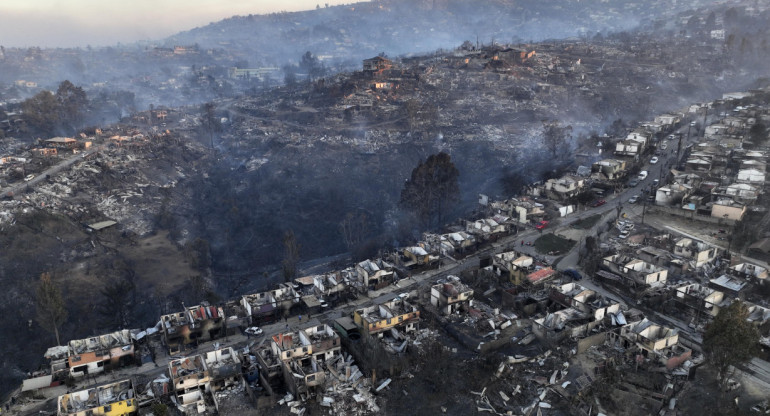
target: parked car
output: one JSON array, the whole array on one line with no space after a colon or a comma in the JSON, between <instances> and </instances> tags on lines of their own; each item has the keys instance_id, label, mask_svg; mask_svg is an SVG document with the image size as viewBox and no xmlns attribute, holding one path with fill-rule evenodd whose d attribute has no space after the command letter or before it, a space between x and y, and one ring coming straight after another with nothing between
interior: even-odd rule
<instances>
[{"instance_id":1,"label":"parked car","mask_svg":"<svg viewBox=\"0 0 770 416\"><path fill-rule=\"evenodd\" d=\"M545 220L543 220L536 224L535 227L536 229L541 230L545 228L547 226L549 222Z\"/></svg>"},{"instance_id":2,"label":"parked car","mask_svg":"<svg viewBox=\"0 0 770 416\"><path fill-rule=\"evenodd\" d=\"M255 326L247 328L244 332L247 334L252 335L261 335L263 332L264 331L260 328L256 326Z\"/></svg>"},{"instance_id":3,"label":"parked car","mask_svg":"<svg viewBox=\"0 0 770 416\"><path fill-rule=\"evenodd\" d=\"M582 275L576 270L572 269L567 269L563 271L563 275L564 274L570 277L574 280L577 281L582 279Z\"/></svg>"},{"instance_id":4,"label":"parked car","mask_svg":"<svg viewBox=\"0 0 770 416\"><path fill-rule=\"evenodd\" d=\"M651 158L650 163L651 164L656 164L659 160L657 156L655 156Z\"/></svg>"},{"instance_id":5,"label":"parked car","mask_svg":"<svg viewBox=\"0 0 770 416\"><path fill-rule=\"evenodd\" d=\"M661 145L661 149L663 150L667 150L668 145L667 142L663 142Z\"/></svg>"},{"instance_id":6,"label":"parked car","mask_svg":"<svg viewBox=\"0 0 770 416\"><path fill-rule=\"evenodd\" d=\"M639 183L640 182L636 179L633 179L629 181L628 184L629 187L636 187Z\"/></svg>"},{"instance_id":7,"label":"parked car","mask_svg":"<svg viewBox=\"0 0 770 416\"><path fill-rule=\"evenodd\" d=\"M648 173L645 169L638 174L638 177L639 181L642 181L646 179L648 175Z\"/></svg>"},{"instance_id":8,"label":"parked car","mask_svg":"<svg viewBox=\"0 0 770 416\"><path fill-rule=\"evenodd\" d=\"M654 187L657 187L659 183L659 179L654 179L652 183L653 188Z\"/></svg>"},{"instance_id":9,"label":"parked car","mask_svg":"<svg viewBox=\"0 0 770 416\"><path fill-rule=\"evenodd\" d=\"M35 175L31 174L27 175L24 179L24 181L29 181L35 178Z\"/></svg>"},{"instance_id":10,"label":"parked car","mask_svg":"<svg viewBox=\"0 0 770 416\"><path fill-rule=\"evenodd\" d=\"M630 230L624 230L620 232L619 237L619 238L624 239L626 239L630 234Z\"/></svg>"},{"instance_id":11,"label":"parked car","mask_svg":"<svg viewBox=\"0 0 770 416\"><path fill-rule=\"evenodd\" d=\"M606 204L606 200L601 199L601 200L594 201L591 205L593 207L599 207L605 204Z\"/></svg>"},{"instance_id":12,"label":"parked car","mask_svg":"<svg viewBox=\"0 0 770 416\"><path fill-rule=\"evenodd\" d=\"M630 198L629 198L628 202L632 204L638 203L639 197L638 195L635 195Z\"/></svg>"}]
</instances>

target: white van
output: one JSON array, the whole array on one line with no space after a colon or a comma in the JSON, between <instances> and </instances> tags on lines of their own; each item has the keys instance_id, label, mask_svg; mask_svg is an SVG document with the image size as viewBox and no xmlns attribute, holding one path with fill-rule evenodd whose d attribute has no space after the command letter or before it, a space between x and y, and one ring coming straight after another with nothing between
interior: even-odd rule
<instances>
[{"instance_id":1,"label":"white van","mask_svg":"<svg viewBox=\"0 0 770 416\"><path fill-rule=\"evenodd\" d=\"M649 173L645 170L643 171L641 171L638 175L638 179L641 181L645 180L647 178L648 174Z\"/></svg>"}]
</instances>

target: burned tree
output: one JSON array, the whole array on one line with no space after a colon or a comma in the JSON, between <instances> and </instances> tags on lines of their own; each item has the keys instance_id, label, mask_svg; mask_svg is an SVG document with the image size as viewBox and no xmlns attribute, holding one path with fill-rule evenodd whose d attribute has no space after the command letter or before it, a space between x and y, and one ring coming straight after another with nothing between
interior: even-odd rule
<instances>
[{"instance_id":1,"label":"burned tree","mask_svg":"<svg viewBox=\"0 0 770 416\"><path fill-rule=\"evenodd\" d=\"M294 232L290 230L283 235L284 253L284 257L282 263L282 269L284 281L289 282L296 278L299 260L299 245L297 242Z\"/></svg>"},{"instance_id":2,"label":"burned tree","mask_svg":"<svg viewBox=\"0 0 770 416\"><path fill-rule=\"evenodd\" d=\"M66 321L68 314L59 288L53 283L50 273L43 273L40 278L36 292L36 310L38 323L44 328L55 333L57 345L60 345L59 327Z\"/></svg>"},{"instance_id":3,"label":"burned tree","mask_svg":"<svg viewBox=\"0 0 770 416\"><path fill-rule=\"evenodd\" d=\"M358 247L363 242L366 237L368 220L365 213L361 212L362 213L348 213L340 223L340 231L343 237L347 249L351 251Z\"/></svg>"},{"instance_id":4,"label":"burned tree","mask_svg":"<svg viewBox=\"0 0 770 416\"><path fill-rule=\"evenodd\" d=\"M567 143L567 139L572 131L572 126L562 126L560 122L556 120L543 120L543 138L544 146L546 147L553 157L556 157L560 151L564 151Z\"/></svg>"},{"instance_id":5,"label":"burned tree","mask_svg":"<svg viewBox=\"0 0 770 416\"><path fill-rule=\"evenodd\" d=\"M407 180L401 193L400 204L403 208L413 213L421 223L424 228L430 227L432 223L442 224L446 211L459 200L459 188L458 183L459 173L448 154L442 152L431 156L423 163L422 160L412 172L411 177Z\"/></svg>"}]
</instances>

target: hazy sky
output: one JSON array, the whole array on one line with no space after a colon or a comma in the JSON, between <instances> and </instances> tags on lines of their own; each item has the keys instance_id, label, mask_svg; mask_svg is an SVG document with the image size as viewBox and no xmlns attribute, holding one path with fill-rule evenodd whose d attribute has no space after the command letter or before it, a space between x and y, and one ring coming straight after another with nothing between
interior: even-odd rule
<instances>
[{"instance_id":1,"label":"hazy sky","mask_svg":"<svg viewBox=\"0 0 770 416\"><path fill-rule=\"evenodd\" d=\"M139 40L157 39L182 31L205 25L231 16L312 9L319 5L349 4L361 0L325 0L321 2L314 0L0 0L0 45L24 47L33 46L49 47L92 46L114 45L119 42L128 43Z\"/></svg>"}]
</instances>

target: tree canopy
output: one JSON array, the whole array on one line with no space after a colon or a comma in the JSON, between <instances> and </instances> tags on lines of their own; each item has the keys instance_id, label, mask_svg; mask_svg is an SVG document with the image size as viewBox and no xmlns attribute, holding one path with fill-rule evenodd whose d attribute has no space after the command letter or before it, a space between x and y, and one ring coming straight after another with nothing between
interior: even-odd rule
<instances>
[{"instance_id":1,"label":"tree canopy","mask_svg":"<svg viewBox=\"0 0 770 416\"><path fill-rule=\"evenodd\" d=\"M452 162L450 157L447 153L441 152L440 153L429 156L425 162L420 162L417 167L413 169L411 176L405 183L401 193L400 204L403 208L413 213L426 229L433 224L441 224L447 211L458 201L460 195L458 182L459 172Z\"/></svg>"},{"instance_id":2,"label":"tree canopy","mask_svg":"<svg viewBox=\"0 0 770 416\"><path fill-rule=\"evenodd\" d=\"M705 356L717 371L722 382L728 380L727 372L730 366L735 366L748 361L757 353L759 337L759 331L752 323L747 320L748 314L748 308L741 301L735 301L726 308L720 310L718 314L710 324L703 335L703 349Z\"/></svg>"}]
</instances>

